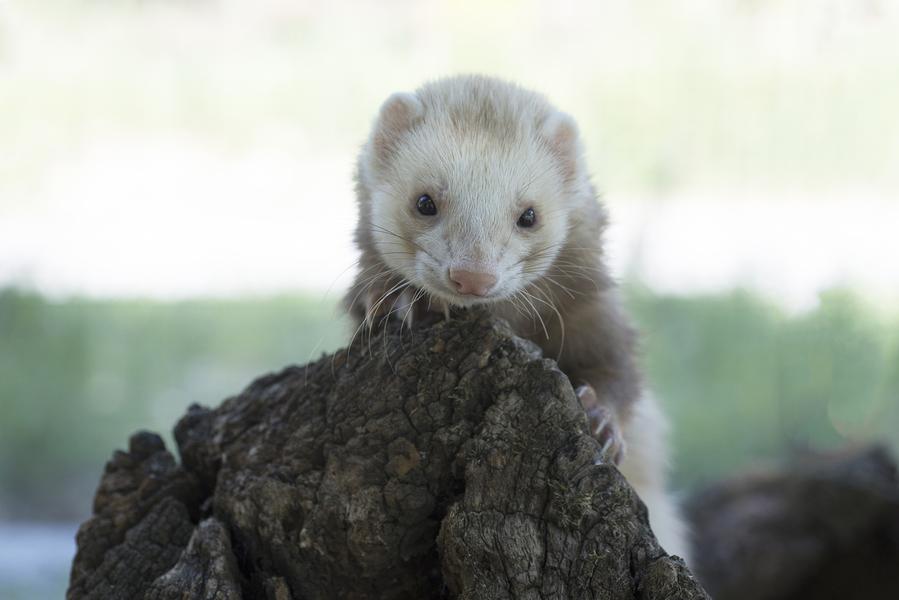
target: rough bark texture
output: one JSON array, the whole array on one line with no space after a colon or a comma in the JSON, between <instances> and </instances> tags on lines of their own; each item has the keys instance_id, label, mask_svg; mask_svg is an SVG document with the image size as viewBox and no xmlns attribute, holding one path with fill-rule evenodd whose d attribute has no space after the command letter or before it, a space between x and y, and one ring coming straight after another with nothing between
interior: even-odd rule
<instances>
[{"instance_id":1,"label":"rough bark texture","mask_svg":"<svg viewBox=\"0 0 899 600\"><path fill-rule=\"evenodd\" d=\"M184 466L178 466L156 435L135 434L129 453L117 453L108 465L97 493L94 516L81 527L68 598L228 599L445 598L490 599L515 598L689 599L707 597L679 559L666 556L648 527L645 507L613 466L597 464L598 444L586 433L586 419L565 376L531 344L514 337L503 324L472 314L411 333L391 331L302 368L295 367L261 378L214 410L193 406L174 430Z\"/></svg>"},{"instance_id":2,"label":"rough bark texture","mask_svg":"<svg viewBox=\"0 0 899 600\"><path fill-rule=\"evenodd\" d=\"M899 478L896 465L882 448L873 448L836 455L809 457L783 469L745 475L718 484L697 495L689 505L696 540L695 567L702 582L716 600L847 599L899 598Z\"/></svg>"},{"instance_id":3,"label":"rough bark texture","mask_svg":"<svg viewBox=\"0 0 899 600\"><path fill-rule=\"evenodd\" d=\"M94 501L94 515L81 526L77 535L77 551L73 564L68 596L74 598L138 598L154 579L174 565L191 535L193 527L191 510L196 516L200 497L196 478L179 467L159 436L145 432L132 435L128 452L117 451L107 464Z\"/></svg>"}]
</instances>

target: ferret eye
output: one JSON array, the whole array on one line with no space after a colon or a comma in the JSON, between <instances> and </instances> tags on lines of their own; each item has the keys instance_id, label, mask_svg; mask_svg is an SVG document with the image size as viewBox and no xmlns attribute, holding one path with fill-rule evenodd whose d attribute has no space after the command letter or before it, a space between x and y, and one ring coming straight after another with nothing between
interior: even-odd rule
<instances>
[{"instance_id":1,"label":"ferret eye","mask_svg":"<svg viewBox=\"0 0 899 600\"><path fill-rule=\"evenodd\" d=\"M417 201L417 209L422 215L429 216L437 215L437 208L431 197L426 194L422 194Z\"/></svg>"},{"instance_id":2,"label":"ferret eye","mask_svg":"<svg viewBox=\"0 0 899 600\"><path fill-rule=\"evenodd\" d=\"M533 208L529 208L521 214L517 222L517 226L528 228L533 226L536 222L536 214Z\"/></svg>"}]
</instances>

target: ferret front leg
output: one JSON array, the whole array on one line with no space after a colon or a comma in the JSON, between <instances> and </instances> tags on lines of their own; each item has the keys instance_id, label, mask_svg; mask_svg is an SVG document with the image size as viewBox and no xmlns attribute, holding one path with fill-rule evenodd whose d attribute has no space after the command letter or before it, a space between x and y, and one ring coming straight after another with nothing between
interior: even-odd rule
<instances>
[{"instance_id":1,"label":"ferret front leg","mask_svg":"<svg viewBox=\"0 0 899 600\"><path fill-rule=\"evenodd\" d=\"M614 410L611 406L600 401L597 396L595 389L589 385L581 385L576 390L577 396L586 413L591 433L601 445L601 454L603 459L617 465L621 464L625 451L625 443L623 433Z\"/></svg>"},{"instance_id":2,"label":"ferret front leg","mask_svg":"<svg viewBox=\"0 0 899 600\"><path fill-rule=\"evenodd\" d=\"M401 284L397 284L392 287L380 286L374 286L364 292L364 320L369 328L382 324L390 319L407 320L411 319L412 301L413 296L407 286L397 290Z\"/></svg>"},{"instance_id":3,"label":"ferret front leg","mask_svg":"<svg viewBox=\"0 0 899 600\"><path fill-rule=\"evenodd\" d=\"M400 322L402 326L411 328L427 320L430 315L443 315L445 306L443 302L438 300L434 301L431 297L419 289L400 283L391 282L383 285L373 286L362 293L363 314L362 319L369 328L381 327L389 320Z\"/></svg>"}]
</instances>

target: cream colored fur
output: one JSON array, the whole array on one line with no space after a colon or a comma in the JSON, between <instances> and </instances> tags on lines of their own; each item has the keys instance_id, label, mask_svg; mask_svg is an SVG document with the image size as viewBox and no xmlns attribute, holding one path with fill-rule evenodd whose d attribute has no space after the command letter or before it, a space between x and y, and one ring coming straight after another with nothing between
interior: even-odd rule
<instances>
[{"instance_id":1,"label":"cream colored fur","mask_svg":"<svg viewBox=\"0 0 899 600\"><path fill-rule=\"evenodd\" d=\"M647 506L652 529L663 548L670 554L678 555L689 562L690 548L688 533L675 498L666 488L669 451L667 441L668 427L667 422L656 401L651 395L647 394L636 403L631 418L624 423L623 432L627 449L619 468Z\"/></svg>"}]
</instances>

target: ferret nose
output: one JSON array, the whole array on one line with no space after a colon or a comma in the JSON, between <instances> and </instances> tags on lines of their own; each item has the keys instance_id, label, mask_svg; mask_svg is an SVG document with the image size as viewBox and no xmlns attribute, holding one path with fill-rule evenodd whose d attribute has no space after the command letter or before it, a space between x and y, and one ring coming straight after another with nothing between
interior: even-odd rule
<instances>
[{"instance_id":1,"label":"ferret nose","mask_svg":"<svg viewBox=\"0 0 899 600\"><path fill-rule=\"evenodd\" d=\"M465 270L461 269L450 269L449 274L451 280L455 283L457 291L462 294L481 296L487 295L496 283L497 279L495 275L491 273Z\"/></svg>"}]
</instances>

